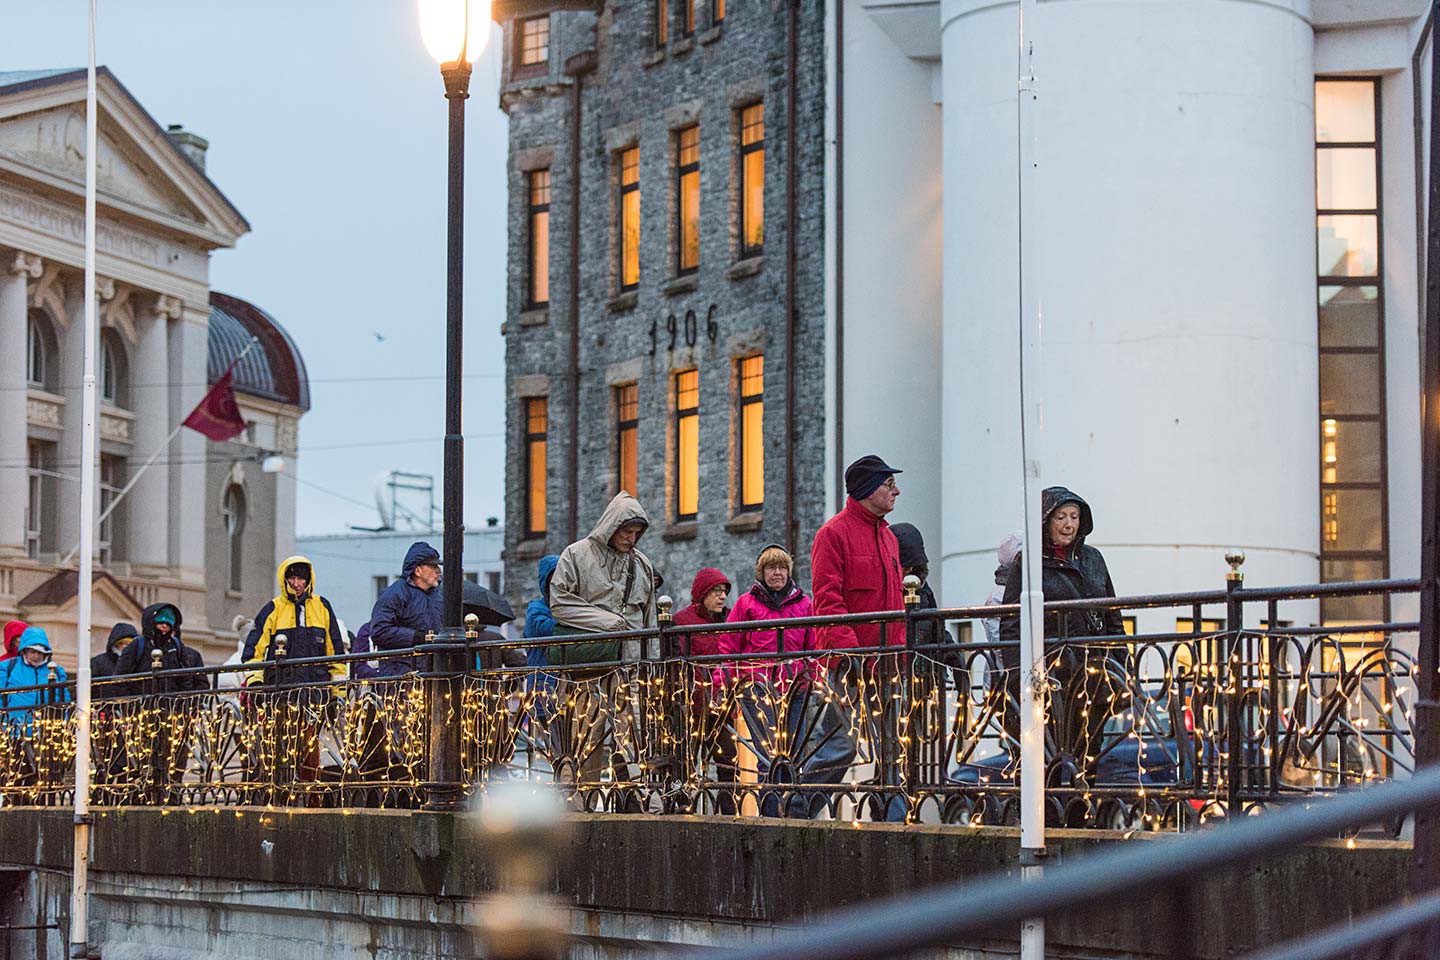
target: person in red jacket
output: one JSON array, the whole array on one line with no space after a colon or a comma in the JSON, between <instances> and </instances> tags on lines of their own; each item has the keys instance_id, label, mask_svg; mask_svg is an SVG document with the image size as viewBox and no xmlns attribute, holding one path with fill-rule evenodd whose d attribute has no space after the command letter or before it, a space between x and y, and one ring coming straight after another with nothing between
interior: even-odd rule
<instances>
[{"instance_id":1,"label":"person in red jacket","mask_svg":"<svg viewBox=\"0 0 1440 960\"><path fill-rule=\"evenodd\" d=\"M843 509L818 529L812 545L811 562L814 607L817 616L823 616L903 610L902 581L898 542L884 518L893 510L900 491L893 477L900 472L872 454L857 459L844 472L848 498ZM881 624L838 625L819 628L822 647L836 650L904 645L906 632L902 621Z\"/></svg>"},{"instance_id":2,"label":"person in red jacket","mask_svg":"<svg viewBox=\"0 0 1440 960\"><path fill-rule=\"evenodd\" d=\"M707 663L693 668L692 707L692 731L704 756L714 763L716 787L713 797L713 812L722 815L734 815L737 811L737 799L733 786L737 772L737 751L733 726L733 716L726 703L711 696L711 672L715 664ZM674 614L673 622L677 626L725 623L730 612L727 601L733 585L719 568L702 568L693 579L691 590L691 605ZM726 634L711 632L673 638L675 653L704 656L720 652L720 641Z\"/></svg>"},{"instance_id":3,"label":"person in red jacket","mask_svg":"<svg viewBox=\"0 0 1440 960\"><path fill-rule=\"evenodd\" d=\"M19 637L29 625L21 620L11 620L3 626L3 646L0 646L0 662L17 657L19 653L18 648Z\"/></svg>"}]
</instances>

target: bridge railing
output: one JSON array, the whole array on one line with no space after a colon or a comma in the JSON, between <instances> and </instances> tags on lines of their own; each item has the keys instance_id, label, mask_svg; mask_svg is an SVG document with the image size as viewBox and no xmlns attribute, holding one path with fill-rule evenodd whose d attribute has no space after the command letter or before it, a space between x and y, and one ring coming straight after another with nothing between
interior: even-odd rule
<instances>
[{"instance_id":1,"label":"bridge railing","mask_svg":"<svg viewBox=\"0 0 1440 960\"><path fill-rule=\"evenodd\" d=\"M430 642L411 649L323 658L287 658L279 641L264 684L238 685L256 665L149 672L95 682L92 726L94 804L266 804L280 806L418 806L440 789L469 789L499 777L561 782L577 809L664 814L699 813L994 824L1017 822L1015 605L921 610L913 603L894 613L678 627L664 614L656 629L532 640ZM1073 826L1174 830L1347 787L1409 776L1413 766L1411 722L1414 623L1393 621L1305 626L1321 596L1397 597L1416 592L1418 582L1394 580L1257 590L1227 590L1047 603L1047 804L1051 822ZM56 805L73 801L74 683L10 689L0 695L0 803ZM1067 630L1138 610L1175 611L1175 631L1066 637ZM825 650L816 628L890 624L895 645ZM428 775L436 723L458 728L459 784L437 784ZM349 669L366 660L391 661L399 676L361 681ZM546 666L504 666L532 647L545 649ZM460 660L463 672L433 669Z\"/></svg>"}]
</instances>

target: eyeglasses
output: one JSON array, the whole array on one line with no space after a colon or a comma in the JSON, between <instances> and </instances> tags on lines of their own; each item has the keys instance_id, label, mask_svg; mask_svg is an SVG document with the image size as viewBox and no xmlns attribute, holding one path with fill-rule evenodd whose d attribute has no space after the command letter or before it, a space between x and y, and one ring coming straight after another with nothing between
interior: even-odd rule
<instances>
[{"instance_id":1,"label":"eyeglasses","mask_svg":"<svg viewBox=\"0 0 1440 960\"><path fill-rule=\"evenodd\" d=\"M898 491L898 486L893 476L885 480L883 485L893 491Z\"/></svg>"}]
</instances>

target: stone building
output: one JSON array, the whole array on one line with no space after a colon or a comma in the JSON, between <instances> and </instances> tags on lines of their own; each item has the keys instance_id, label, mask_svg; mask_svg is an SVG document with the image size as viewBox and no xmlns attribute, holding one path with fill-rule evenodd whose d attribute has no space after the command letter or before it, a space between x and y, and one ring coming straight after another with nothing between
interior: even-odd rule
<instances>
[{"instance_id":1,"label":"stone building","mask_svg":"<svg viewBox=\"0 0 1440 960\"><path fill-rule=\"evenodd\" d=\"M496 10L506 37L500 102L510 117L507 345L507 454L506 579L519 597L533 581L536 558L588 533L607 501L622 487L637 495L653 522L644 544L677 600L685 601L691 576L702 566L720 566L743 591L759 548L773 541L794 546L801 578L808 580L808 544L828 513L824 487L825 329L824 224L823 9L816 3L791 7L762 0L692 2L571 4L563 13L521 1Z\"/></svg>"},{"instance_id":2,"label":"stone building","mask_svg":"<svg viewBox=\"0 0 1440 960\"><path fill-rule=\"evenodd\" d=\"M107 69L98 71L97 248L99 452L97 517L150 457L156 459L97 532L92 646L98 650L115 620L136 622L144 605L161 600L176 602L184 616L184 637L214 664L234 651L233 617L253 614L275 590L274 565L294 544L294 478L261 469L267 455L294 456L299 420L309 405L308 378L295 344L273 318L244 300L209 290L210 252L233 245L251 227L204 172L206 140L179 128L162 129ZM85 70L0 73L0 601L0 621L18 617L48 629L59 661L73 667L78 576L72 556L79 542L79 463L84 336L84 238ZM235 388L249 430L229 443L214 443L190 429L171 433L236 359Z\"/></svg>"}]
</instances>

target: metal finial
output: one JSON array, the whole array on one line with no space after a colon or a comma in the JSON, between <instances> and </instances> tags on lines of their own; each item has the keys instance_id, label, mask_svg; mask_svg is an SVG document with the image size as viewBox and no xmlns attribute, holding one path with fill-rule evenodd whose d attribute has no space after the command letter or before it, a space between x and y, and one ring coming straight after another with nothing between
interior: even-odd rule
<instances>
[{"instance_id":1,"label":"metal finial","mask_svg":"<svg viewBox=\"0 0 1440 960\"><path fill-rule=\"evenodd\" d=\"M464 615L465 632L467 639L475 639L478 635L478 627L479 619L476 614L472 613Z\"/></svg>"},{"instance_id":2,"label":"metal finial","mask_svg":"<svg viewBox=\"0 0 1440 960\"><path fill-rule=\"evenodd\" d=\"M162 652L158 649L152 649L151 656L151 670L159 670L162 662Z\"/></svg>"},{"instance_id":3,"label":"metal finial","mask_svg":"<svg viewBox=\"0 0 1440 960\"><path fill-rule=\"evenodd\" d=\"M287 636L283 633L278 633L275 638L276 646L276 655L277 659L282 659L286 657L288 652L287 647L288 643Z\"/></svg>"},{"instance_id":4,"label":"metal finial","mask_svg":"<svg viewBox=\"0 0 1440 960\"><path fill-rule=\"evenodd\" d=\"M1225 560L1230 568L1226 575L1227 581L1243 581L1244 575L1241 568L1245 561L1245 552L1238 548L1232 548L1225 553Z\"/></svg>"},{"instance_id":5,"label":"metal finial","mask_svg":"<svg viewBox=\"0 0 1440 960\"><path fill-rule=\"evenodd\" d=\"M922 585L922 580L917 576L913 574L903 577L902 584L904 592L903 601L906 607L916 607L920 602L919 591Z\"/></svg>"},{"instance_id":6,"label":"metal finial","mask_svg":"<svg viewBox=\"0 0 1440 960\"><path fill-rule=\"evenodd\" d=\"M569 831L562 798L553 790L532 782L499 782L491 784L479 798L478 834L501 889L486 900L479 931L487 947L486 955L497 960L545 958L559 958L565 955L567 913L562 904L548 892L553 882L557 855L564 846Z\"/></svg>"},{"instance_id":7,"label":"metal finial","mask_svg":"<svg viewBox=\"0 0 1440 960\"><path fill-rule=\"evenodd\" d=\"M672 613L673 599L667 595L662 595L657 599L658 619L661 623L668 623L673 621Z\"/></svg>"}]
</instances>

